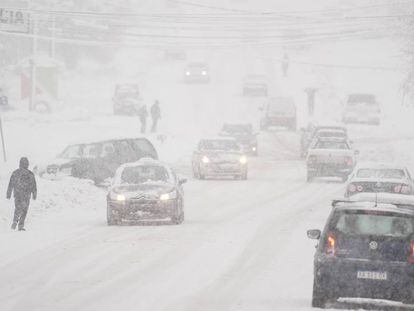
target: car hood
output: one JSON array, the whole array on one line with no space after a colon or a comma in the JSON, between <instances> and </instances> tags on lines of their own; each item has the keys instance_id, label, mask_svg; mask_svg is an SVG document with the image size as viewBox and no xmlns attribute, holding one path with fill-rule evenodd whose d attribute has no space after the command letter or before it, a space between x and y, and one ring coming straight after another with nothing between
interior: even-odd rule
<instances>
[{"instance_id":1,"label":"car hood","mask_svg":"<svg viewBox=\"0 0 414 311\"><path fill-rule=\"evenodd\" d=\"M172 184L164 182L147 182L147 183L128 185L116 185L111 188L112 193L121 194L125 195L127 199L136 198L144 196L148 198L155 199L159 198L160 195L174 191L175 187Z\"/></svg>"}]
</instances>

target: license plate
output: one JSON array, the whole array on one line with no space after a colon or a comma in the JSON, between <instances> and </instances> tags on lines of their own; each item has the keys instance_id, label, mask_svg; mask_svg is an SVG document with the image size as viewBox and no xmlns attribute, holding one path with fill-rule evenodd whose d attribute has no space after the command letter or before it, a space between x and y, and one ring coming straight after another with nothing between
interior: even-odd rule
<instances>
[{"instance_id":1,"label":"license plate","mask_svg":"<svg viewBox=\"0 0 414 311\"><path fill-rule=\"evenodd\" d=\"M358 271L357 274L357 278L360 279L380 280L382 281L384 280L387 280L387 272L383 272L367 271Z\"/></svg>"}]
</instances>

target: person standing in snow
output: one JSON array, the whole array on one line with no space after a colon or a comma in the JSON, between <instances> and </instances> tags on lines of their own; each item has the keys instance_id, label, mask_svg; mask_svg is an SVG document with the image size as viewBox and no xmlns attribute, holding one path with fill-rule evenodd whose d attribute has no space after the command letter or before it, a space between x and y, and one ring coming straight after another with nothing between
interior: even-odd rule
<instances>
[{"instance_id":1,"label":"person standing in snow","mask_svg":"<svg viewBox=\"0 0 414 311\"><path fill-rule=\"evenodd\" d=\"M11 198L12 193L14 194L15 206L14 217L13 222L11 227L14 231L18 225L18 231L25 231L24 225L30 202L31 196L35 201L37 197L37 187L35 177L33 173L29 169L29 160L25 157L21 157L20 162L19 169L15 170L12 174L9 183L7 191L7 199Z\"/></svg>"},{"instance_id":2,"label":"person standing in snow","mask_svg":"<svg viewBox=\"0 0 414 311\"><path fill-rule=\"evenodd\" d=\"M151 132L153 133L157 131L158 123L159 119L161 118L161 114L160 105L158 100L156 100L152 106L150 111L151 113L152 123Z\"/></svg>"},{"instance_id":3,"label":"person standing in snow","mask_svg":"<svg viewBox=\"0 0 414 311\"><path fill-rule=\"evenodd\" d=\"M141 125L141 134L144 134L146 132L146 128L148 113L146 105L143 105L139 110L138 114L140 119Z\"/></svg>"}]
</instances>

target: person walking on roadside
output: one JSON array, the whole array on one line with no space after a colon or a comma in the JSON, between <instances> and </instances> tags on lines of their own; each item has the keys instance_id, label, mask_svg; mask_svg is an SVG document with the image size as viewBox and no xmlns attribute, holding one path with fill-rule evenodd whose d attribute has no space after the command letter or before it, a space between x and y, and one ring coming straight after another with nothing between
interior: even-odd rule
<instances>
[{"instance_id":1,"label":"person walking on roadside","mask_svg":"<svg viewBox=\"0 0 414 311\"><path fill-rule=\"evenodd\" d=\"M141 127L141 134L145 134L146 130L146 126L147 122L148 113L146 105L143 105L139 110L138 114L140 119Z\"/></svg>"},{"instance_id":2,"label":"person walking on roadside","mask_svg":"<svg viewBox=\"0 0 414 311\"><path fill-rule=\"evenodd\" d=\"M160 105L158 100L156 100L152 106L150 111L151 113L152 123L151 132L153 133L157 131L158 123L159 119L161 118L161 114Z\"/></svg>"},{"instance_id":3,"label":"person walking on roadside","mask_svg":"<svg viewBox=\"0 0 414 311\"><path fill-rule=\"evenodd\" d=\"M37 197L37 187L35 177L33 173L29 169L29 161L25 156L20 159L19 169L15 170L12 174L9 183L7 191L7 199L10 199L13 192L14 196L15 206L14 217L13 222L11 228L14 230L17 226L19 231L25 231L24 225L30 202L31 196L35 201Z\"/></svg>"}]
</instances>

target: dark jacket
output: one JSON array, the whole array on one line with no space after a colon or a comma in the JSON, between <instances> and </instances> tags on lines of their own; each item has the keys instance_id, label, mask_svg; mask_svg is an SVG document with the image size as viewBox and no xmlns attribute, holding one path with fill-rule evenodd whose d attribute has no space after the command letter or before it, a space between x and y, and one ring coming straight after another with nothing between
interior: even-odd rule
<instances>
[{"instance_id":1,"label":"dark jacket","mask_svg":"<svg viewBox=\"0 0 414 311\"><path fill-rule=\"evenodd\" d=\"M7 191L7 198L10 199L13 191L14 199L29 200L32 194L34 200L36 200L37 194L37 187L35 177L33 173L28 169L29 163L27 158L22 158L20 161L19 169L15 170L12 174L9 183Z\"/></svg>"},{"instance_id":2,"label":"dark jacket","mask_svg":"<svg viewBox=\"0 0 414 311\"><path fill-rule=\"evenodd\" d=\"M157 102L153 104L151 108L151 115L152 119L159 119L161 118L161 114L160 107L158 102Z\"/></svg>"}]
</instances>

